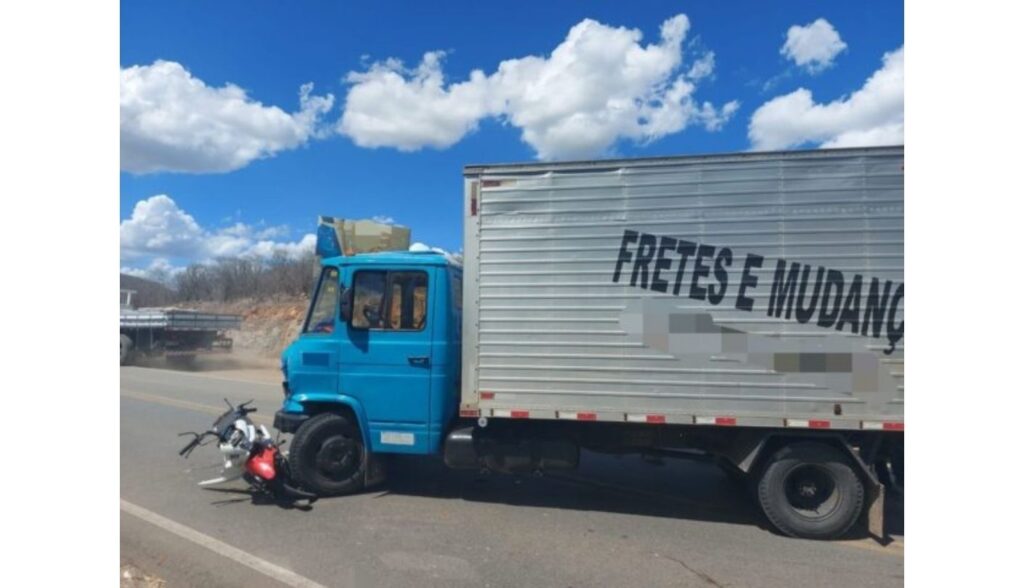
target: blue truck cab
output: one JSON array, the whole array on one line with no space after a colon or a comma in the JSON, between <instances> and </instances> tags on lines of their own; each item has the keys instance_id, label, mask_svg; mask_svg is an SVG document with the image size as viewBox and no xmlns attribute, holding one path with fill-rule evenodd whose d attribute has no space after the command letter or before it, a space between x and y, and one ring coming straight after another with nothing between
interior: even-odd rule
<instances>
[{"instance_id":1,"label":"blue truck cab","mask_svg":"<svg viewBox=\"0 0 1024 588\"><path fill-rule=\"evenodd\" d=\"M460 390L462 265L449 256L434 252L382 252L324 258L314 294L299 336L282 354L284 403L275 416L275 427L284 432L296 432L290 452L300 480L323 493L338 493L330 483L367 475L365 469L372 454L439 454L443 436L457 414ZM362 484L354 479L345 489Z\"/></svg>"}]
</instances>

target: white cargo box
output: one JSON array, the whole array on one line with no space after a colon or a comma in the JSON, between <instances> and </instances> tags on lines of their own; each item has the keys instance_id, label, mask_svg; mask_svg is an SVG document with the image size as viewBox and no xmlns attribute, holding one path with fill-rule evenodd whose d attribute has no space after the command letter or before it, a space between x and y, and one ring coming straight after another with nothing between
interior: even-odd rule
<instances>
[{"instance_id":1,"label":"white cargo box","mask_svg":"<svg viewBox=\"0 0 1024 588\"><path fill-rule=\"evenodd\" d=\"M580 162L466 166L462 414L492 417L826 428L903 429L904 356L903 147L888 147Z\"/></svg>"}]
</instances>

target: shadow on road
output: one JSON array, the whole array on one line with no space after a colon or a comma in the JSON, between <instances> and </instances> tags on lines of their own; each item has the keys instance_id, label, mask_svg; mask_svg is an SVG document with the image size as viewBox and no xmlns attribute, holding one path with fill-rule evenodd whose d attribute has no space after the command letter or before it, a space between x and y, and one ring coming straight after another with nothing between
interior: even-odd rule
<instances>
[{"instance_id":1,"label":"shadow on road","mask_svg":"<svg viewBox=\"0 0 1024 588\"><path fill-rule=\"evenodd\" d=\"M394 456L390 465L387 482L377 490L379 496L395 494L534 507L595 511L632 515L749 525L771 530L746 487L730 478L716 464L698 461L672 460L651 463L636 456L609 456L583 452L579 469L571 472L551 473L544 476L516 476L447 469L440 460L399 456ZM903 534L902 497L889 495L886 504L887 533L898 536ZM866 529L856 527L845 539L867 538Z\"/></svg>"},{"instance_id":2,"label":"shadow on road","mask_svg":"<svg viewBox=\"0 0 1024 588\"><path fill-rule=\"evenodd\" d=\"M212 505L219 506L248 502L253 505L262 506L276 506L281 509L308 512L312 510L312 505L304 500L296 500L271 496L265 493L255 492L249 489L208 487L202 489L206 491L239 496L235 498L227 498L211 502Z\"/></svg>"}]
</instances>

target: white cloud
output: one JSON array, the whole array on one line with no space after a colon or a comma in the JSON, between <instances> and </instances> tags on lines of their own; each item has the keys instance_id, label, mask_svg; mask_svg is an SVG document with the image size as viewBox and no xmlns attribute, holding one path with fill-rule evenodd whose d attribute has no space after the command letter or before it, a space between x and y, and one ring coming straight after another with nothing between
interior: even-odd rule
<instances>
[{"instance_id":1,"label":"white cloud","mask_svg":"<svg viewBox=\"0 0 1024 588\"><path fill-rule=\"evenodd\" d=\"M175 276L186 268L182 266L177 266L173 264L166 258L154 258L145 268L125 266L121 266L120 273L164 283L170 283Z\"/></svg>"},{"instance_id":2,"label":"white cloud","mask_svg":"<svg viewBox=\"0 0 1024 588\"><path fill-rule=\"evenodd\" d=\"M300 111L289 113L275 106L267 106L250 98L243 89L230 83L219 88L206 85L177 62L157 61L151 64L120 69L120 121L121 169L133 173L169 171L195 173L225 172L242 168L254 160L303 145L311 138L321 134L320 119L333 105L334 95L318 96L312 94L312 84L303 85L299 92Z\"/></svg>"},{"instance_id":3,"label":"white cloud","mask_svg":"<svg viewBox=\"0 0 1024 588\"><path fill-rule=\"evenodd\" d=\"M182 209L168 195L157 195L136 203L131 217L122 221L120 227L121 259L138 262L153 258L153 264L162 258L165 262L169 258L181 259L187 262L204 262L220 257L246 257L269 258L279 251L292 259L314 249L315 236L309 233L297 241L278 241L267 237L267 229L238 222L233 225L218 229L207 229L200 226L192 216ZM272 227L278 236L284 228Z\"/></svg>"},{"instance_id":4,"label":"white cloud","mask_svg":"<svg viewBox=\"0 0 1024 588\"><path fill-rule=\"evenodd\" d=\"M282 242L267 240L260 240L249 245L243 256L253 256L263 258L269 258L279 253L283 253L286 257L293 259L297 258L304 254L314 250L316 242L316 236L313 234L306 234L299 241L293 242Z\"/></svg>"},{"instance_id":5,"label":"white cloud","mask_svg":"<svg viewBox=\"0 0 1024 588\"><path fill-rule=\"evenodd\" d=\"M277 226L270 226L256 229L254 234L257 239L272 239L286 236L290 231L289 227L285 225L281 225Z\"/></svg>"},{"instance_id":6,"label":"white cloud","mask_svg":"<svg viewBox=\"0 0 1024 588\"><path fill-rule=\"evenodd\" d=\"M694 61L687 75L691 80L698 80L707 77L713 73L715 65L715 55L713 51L709 51Z\"/></svg>"},{"instance_id":7,"label":"white cloud","mask_svg":"<svg viewBox=\"0 0 1024 588\"><path fill-rule=\"evenodd\" d=\"M449 147L475 128L478 120L487 114L486 80L481 72L474 71L469 81L446 87L441 65L444 52L427 52L415 70L407 70L400 61L393 59L373 64L366 72L350 72L345 80L353 84L347 96L344 114L338 124L338 130L353 139L356 144L363 147L394 147L403 151L414 151L426 146L438 148Z\"/></svg>"},{"instance_id":8,"label":"white cloud","mask_svg":"<svg viewBox=\"0 0 1024 588\"><path fill-rule=\"evenodd\" d=\"M371 218L372 221L383 224L387 224L391 225L395 224L395 220L393 217L385 215L376 215Z\"/></svg>"},{"instance_id":9,"label":"white cloud","mask_svg":"<svg viewBox=\"0 0 1024 588\"><path fill-rule=\"evenodd\" d=\"M178 207L172 199L165 195L157 195L136 203L130 218L122 221L120 227L120 234L122 257L134 257L151 254L179 257L193 257L202 253L200 245L206 234L193 217Z\"/></svg>"},{"instance_id":10,"label":"white cloud","mask_svg":"<svg viewBox=\"0 0 1024 588\"><path fill-rule=\"evenodd\" d=\"M252 226L236 220L235 224L219 229L218 232L226 235L242 237L251 237L257 239L271 239L286 236L290 231L287 225L270 226L266 226L264 220Z\"/></svg>"},{"instance_id":11,"label":"white cloud","mask_svg":"<svg viewBox=\"0 0 1024 588\"><path fill-rule=\"evenodd\" d=\"M809 24L804 26L793 25L788 29L786 41L781 49L780 53L812 74L820 72L830 67L835 57L848 47L836 30L826 19L820 18Z\"/></svg>"},{"instance_id":12,"label":"white cloud","mask_svg":"<svg viewBox=\"0 0 1024 588\"><path fill-rule=\"evenodd\" d=\"M748 134L753 148L757 150L781 149L807 144L818 144L822 147L844 147L899 144L903 143L904 105L904 51L902 47L884 55L882 67L871 75L863 87L852 94L826 104L816 103L810 91L804 88L768 101L755 111L749 123Z\"/></svg>"},{"instance_id":13,"label":"white cloud","mask_svg":"<svg viewBox=\"0 0 1024 588\"><path fill-rule=\"evenodd\" d=\"M693 99L697 82L713 73L714 55L706 52L685 70L682 46L690 25L686 15L678 15L662 23L659 42L641 46L640 30L612 27L587 19L572 27L567 36L548 56L533 56L504 60L490 76L476 69L465 82L447 83L442 68L443 52L427 52L416 69L407 69L399 60L391 59L372 64L365 72L351 72L346 79L352 84L337 130L363 147L392 147L408 152L426 147L445 148L459 141L486 117L494 117L521 130L522 139L544 159L587 157L607 152L622 138L645 144L698 123L711 131L720 128L739 107L735 101L721 108Z\"/></svg>"}]
</instances>

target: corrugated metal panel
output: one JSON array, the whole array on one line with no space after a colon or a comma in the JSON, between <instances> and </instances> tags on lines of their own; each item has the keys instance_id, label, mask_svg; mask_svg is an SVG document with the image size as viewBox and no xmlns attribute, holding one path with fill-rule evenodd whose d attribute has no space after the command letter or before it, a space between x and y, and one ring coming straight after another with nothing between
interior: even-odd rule
<instances>
[{"instance_id":1,"label":"corrugated metal panel","mask_svg":"<svg viewBox=\"0 0 1024 588\"><path fill-rule=\"evenodd\" d=\"M788 418L835 417L884 421L902 419L903 397L902 293L903 277L903 148L894 147L600 162L467 167L466 172L466 270L463 404L468 407L537 413L584 412L670 415L669 422L692 415ZM774 285L783 287L794 262L797 293L807 274L803 306L815 311L806 322L769 313ZM877 279L876 301L889 294L876 338L873 319L861 335L872 282ZM745 288L749 311L738 296L744 274L758 285ZM708 271L693 286L693 268L698 256ZM779 260L785 264L781 283L775 284Z\"/></svg>"}]
</instances>

